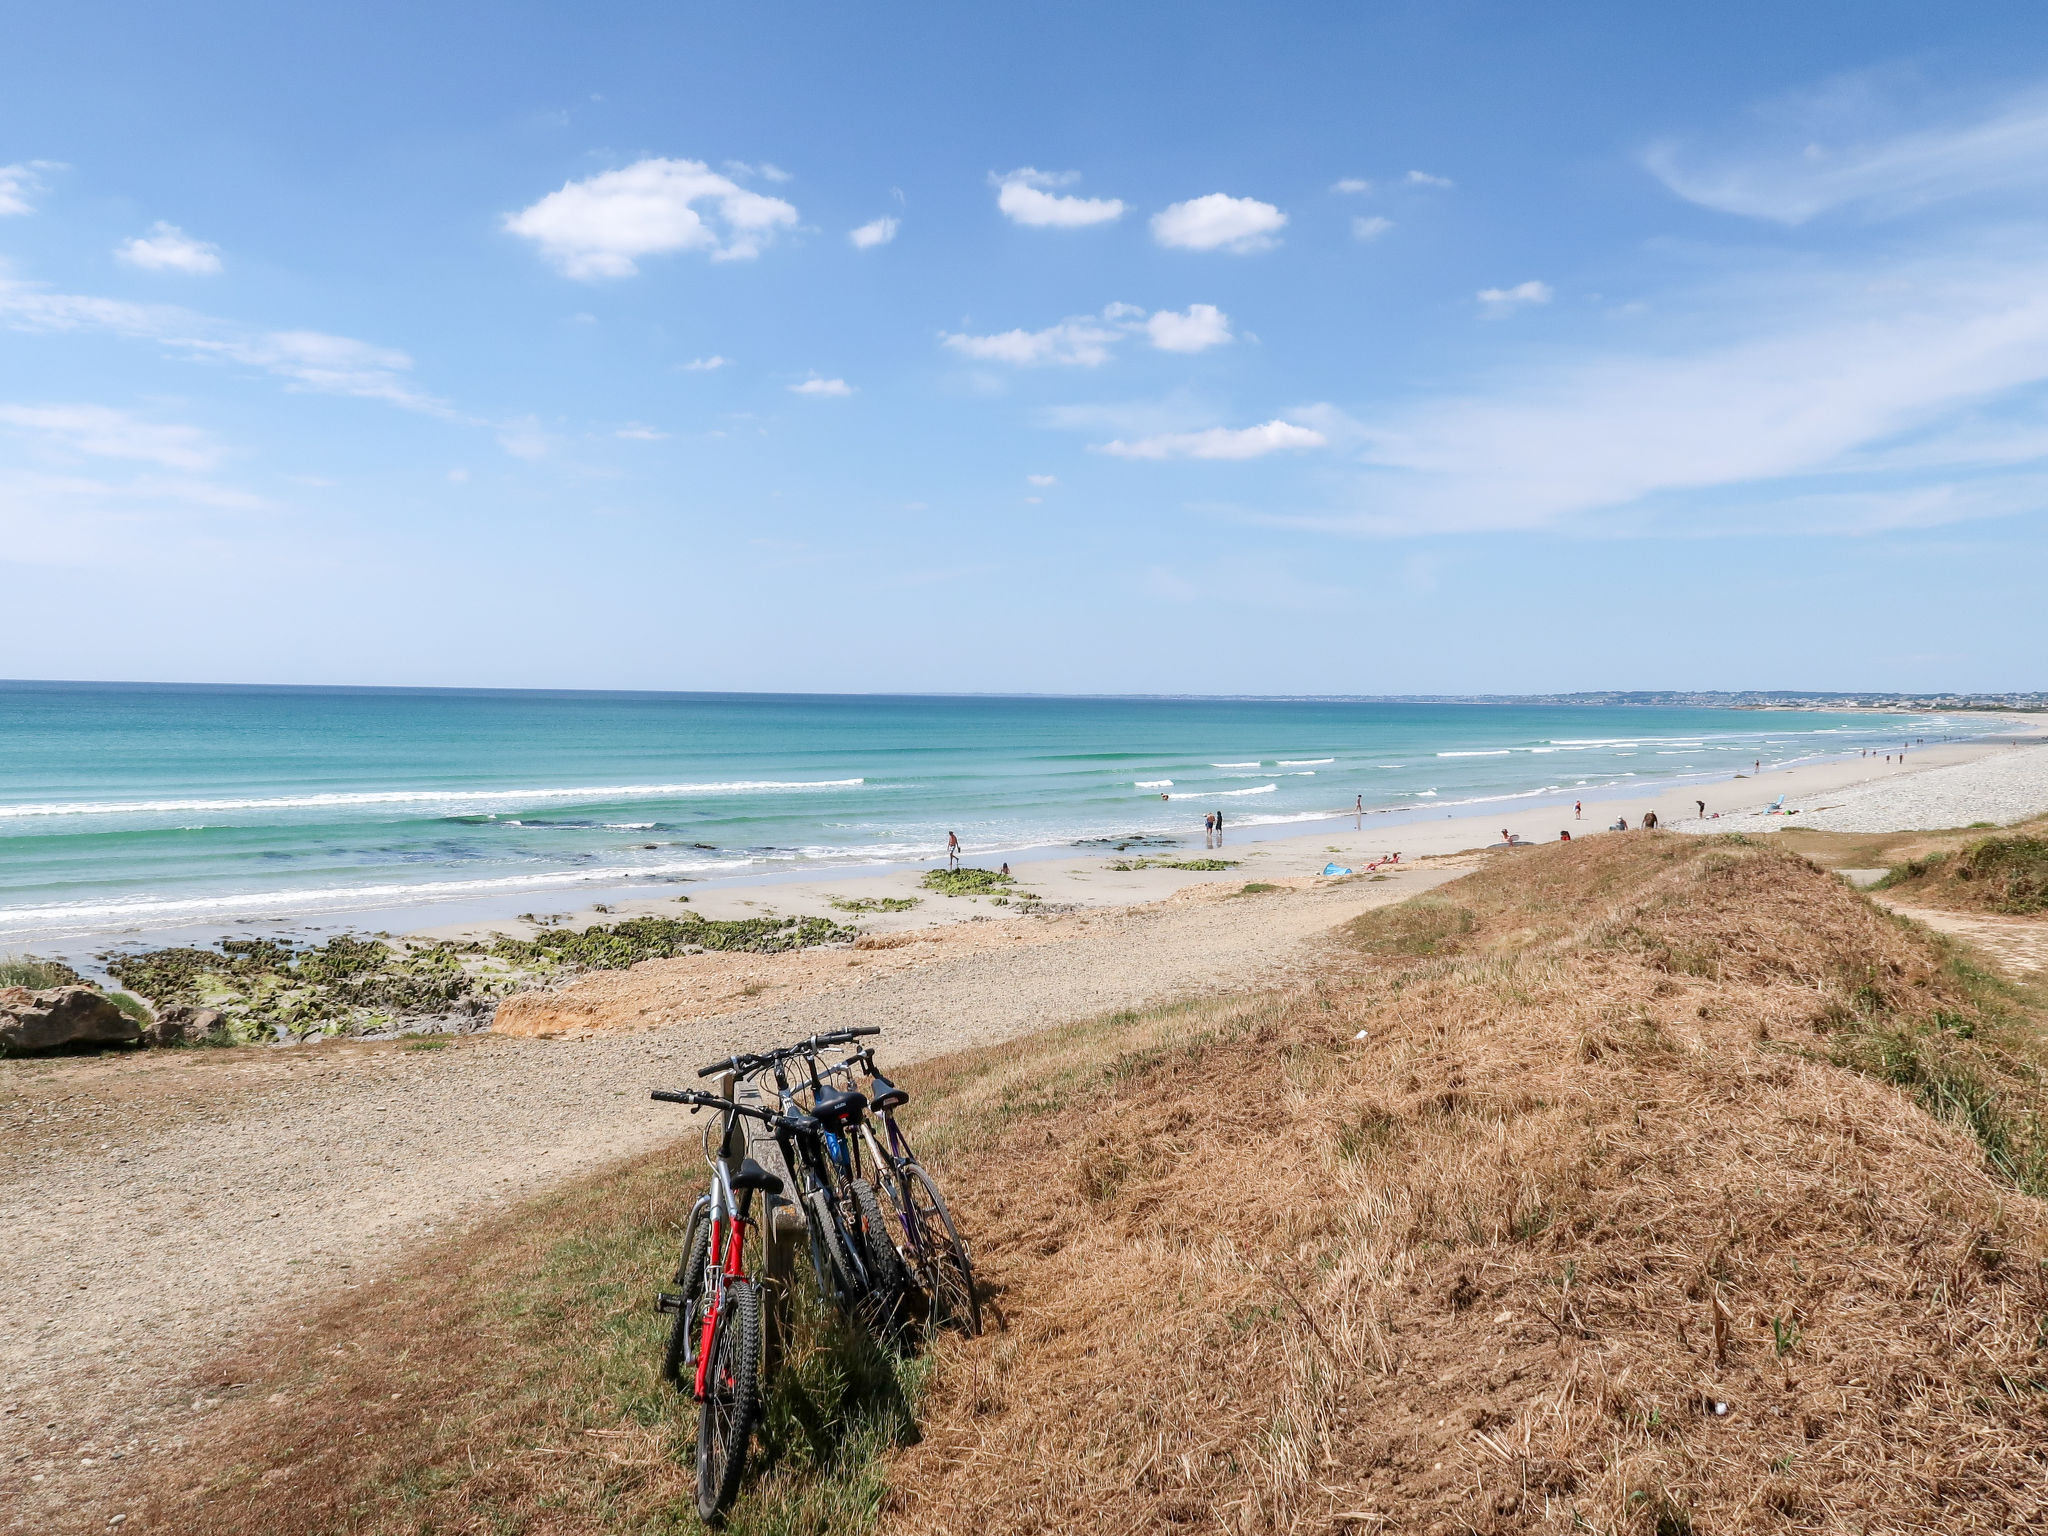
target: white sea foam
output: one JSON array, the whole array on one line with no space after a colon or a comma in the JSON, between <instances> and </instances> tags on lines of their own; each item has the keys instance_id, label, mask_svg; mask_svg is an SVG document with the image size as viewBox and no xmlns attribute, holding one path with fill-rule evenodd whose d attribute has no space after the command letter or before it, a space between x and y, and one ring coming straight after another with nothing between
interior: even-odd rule
<instances>
[{"instance_id":1,"label":"white sea foam","mask_svg":"<svg viewBox=\"0 0 2048 1536\"><path fill-rule=\"evenodd\" d=\"M1174 781L1170 780L1154 781L1135 781L1134 787L1140 789L1154 789L1171 787Z\"/></svg>"},{"instance_id":2,"label":"white sea foam","mask_svg":"<svg viewBox=\"0 0 2048 1536\"><path fill-rule=\"evenodd\" d=\"M495 788L345 792L228 799L53 803L0 806L0 818L78 815L124 815L249 810L309 809L408 804L476 807L543 800L598 800L823 789L861 786L864 777L827 781L739 781L719 783L512 789Z\"/></svg>"},{"instance_id":3,"label":"white sea foam","mask_svg":"<svg viewBox=\"0 0 2048 1536\"><path fill-rule=\"evenodd\" d=\"M1261 762L1257 760L1245 762L1213 763L1209 766L1221 769L1244 769L1249 768L1254 769L1261 766Z\"/></svg>"},{"instance_id":4,"label":"white sea foam","mask_svg":"<svg viewBox=\"0 0 2048 1536\"><path fill-rule=\"evenodd\" d=\"M1440 758L1484 757L1512 755L1511 749L1491 749L1484 750L1440 751L1434 755Z\"/></svg>"},{"instance_id":5,"label":"white sea foam","mask_svg":"<svg viewBox=\"0 0 2048 1536\"><path fill-rule=\"evenodd\" d=\"M1330 764L1336 760L1332 757L1301 760L1278 760L1278 766L1285 767L1298 767Z\"/></svg>"},{"instance_id":6,"label":"white sea foam","mask_svg":"<svg viewBox=\"0 0 2048 1536\"><path fill-rule=\"evenodd\" d=\"M1278 787L1275 783L1262 786L1229 790L1207 790L1185 791L1174 794L1170 797L1177 800L1190 798L1203 799L1245 796L1276 792Z\"/></svg>"}]
</instances>

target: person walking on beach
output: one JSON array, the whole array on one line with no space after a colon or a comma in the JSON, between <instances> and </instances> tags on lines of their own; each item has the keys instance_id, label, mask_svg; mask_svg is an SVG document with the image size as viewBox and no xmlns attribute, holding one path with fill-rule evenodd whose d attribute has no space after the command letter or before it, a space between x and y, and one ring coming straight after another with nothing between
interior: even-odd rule
<instances>
[{"instance_id":1,"label":"person walking on beach","mask_svg":"<svg viewBox=\"0 0 2048 1536\"><path fill-rule=\"evenodd\" d=\"M1700 819L1706 819L1706 807L1703 799L1696 802Z\"/></svg>"},{"instance_id":2,"label":"person walking on beach","mask_svg":"<svg viewBox=\"0 0 2048 1536\"><path fill-rule=\"evenodd\" d=\"M947 842L948 869L957 869L959 865L960 845L955 831L949 830Z\"/></svg>"},{"instance_id":3,"label":"person walking on beach","mask_svg":"<svg viewBox=\"0 0 2048 1536\"><path fill-rule=\"evenodd\" d=\"M1215 834L1215 813L1209 813L1204 816L1205 838L1205 847L1213 847Z\"/></svg>"},{"instance_id":4,"label":"person walking on beach","mask_svg":"<svg viewBox=\"0 0 2048 1536\"><path fill-rule=\"evenodd\" d=\"M1582 802L1575 801L1575 819L1582 819Z\"/></svg>"}]
</instances>

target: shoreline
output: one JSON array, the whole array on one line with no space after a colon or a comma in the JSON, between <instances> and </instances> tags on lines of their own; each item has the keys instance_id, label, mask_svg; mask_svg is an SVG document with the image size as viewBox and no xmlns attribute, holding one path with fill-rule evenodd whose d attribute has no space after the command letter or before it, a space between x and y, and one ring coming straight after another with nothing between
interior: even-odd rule
<instances>
[{"instance_id":1,"label":"shoreline","mask_svg":"<svg viewBox=\"0 0 2048 1536\"><path fill-rule=\"evenodd\" d=\"M1673 775L1648 786L1617 781L1574 791L1521 791L1456 802L1439 817L1436 807L1412 804L1294 820L1226 825L1220 845L1206 845L1202 832L1140 832L1085 841L963 851L963 865L1012 865L1020 884L1054 905L1103 906L1161 899L1188 885L1230 876L1165 870L1117 871L1110 866L1142 859L1230 858L1261 873L1309 874L1330 862L1355 866L1397 850L1410 857L1497 845L1502 824L1525 842L1554 840L1559 830L1594 836L1620 815L1634 825L1648 808L1673 825L1702 797L1724 812L1759 810L1780 790L1795 795L1906 775L2013 749L2011 743L2048 739L2048 722L2008 716L2001 736L1919 746L1904 769L1875 758L1829 756L1766 764L1761 776ZM524 939L547 929L687 911L716 920L770 915L850 918L832 899L927 897L918 882L943 862L936 861L756 868L729 875L603 885L538 885L531 891L245 918L212 917L173 923L110 926L57 938L8 940L3 948L62 960L95 979L106 979L103 957L178 946L210 947L225 934L312 943L348 933L417 942L487 940L495 934ZM862 917L863 931L886 932L972 916L982 900L932 896L910 918ZM1575 799L1603 814L1563 821ZM1752 800L1737 785L1773 790ZM1054 875L1042 867L1056 862L1069 867ZM1190 804L1190 820L1205 808Z\"/></svg>"}]
</instances>

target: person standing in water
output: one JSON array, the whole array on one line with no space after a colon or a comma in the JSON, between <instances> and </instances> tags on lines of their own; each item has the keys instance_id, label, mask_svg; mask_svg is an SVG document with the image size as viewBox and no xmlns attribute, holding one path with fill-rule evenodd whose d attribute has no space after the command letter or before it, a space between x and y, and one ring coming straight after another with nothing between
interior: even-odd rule
<instances>
[{"instance_id":1,"label":"person standing in water","mask_svg":"<svg viewBox=\"0 0 2048 1536\"><path fill-rule=\"evenodd\" d=\"M1215 814L1215 828L1218 847L1222 846L1222 841L1224 822L1224 815L1219 809Z\"/></svg>"}]
</instances>

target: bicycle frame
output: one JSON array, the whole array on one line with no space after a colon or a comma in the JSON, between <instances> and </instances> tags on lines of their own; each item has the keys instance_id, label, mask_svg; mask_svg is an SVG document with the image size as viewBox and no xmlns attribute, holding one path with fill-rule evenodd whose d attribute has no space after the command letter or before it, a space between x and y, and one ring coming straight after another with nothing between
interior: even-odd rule
<instances>
[{"instance_id":1,"label":"bicycle frame","mask_svg":"<svg viewBox=\"0 0 2048 1536\"><path fill-rule=\"evenodd\" d=\"M719 1152L706 1154L712 1170L705 1316L698 1331L693 1390L698 1401L706 1399L706 1377L712 1339L723 1308L727 1282L748 1279L744 1263L744 1248L747 1231L753 1224L750 1214L752 1190L734 1194L724 1152L738 1129L738 1116L728 1114Z\"/></svg>"}]
</instances>

